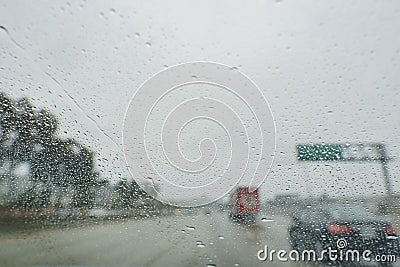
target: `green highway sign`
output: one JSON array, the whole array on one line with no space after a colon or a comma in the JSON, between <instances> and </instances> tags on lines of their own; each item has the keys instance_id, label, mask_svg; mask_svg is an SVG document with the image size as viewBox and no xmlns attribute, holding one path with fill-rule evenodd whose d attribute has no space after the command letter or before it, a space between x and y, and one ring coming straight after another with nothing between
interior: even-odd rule
<instances>
[{"instance_id":1,"label":"green highway sign","mask_svg":"<svg viewBox=\"0 0 400 267\"><path fill-rule=\"evenodd\" d=\"M347 143L345 144L298 144L296 148L297 152L297 156L298 160L303 161L332 161L336 160L351 161L387 161L388 159L385 152L384 144L378 143Z\"/></svg>"},{"instance_id":2,"label":"green highway sign","mask_svg":"<svg viewBox=\"0 0 400 267\"><path fill-rule=\"evenodd\" d=\"M342 145L338 144L298 144L297 147L297 154L298 160L307 161L326 161L339 160L343 160L343 149Z\"/></svg>"}]
</instances>

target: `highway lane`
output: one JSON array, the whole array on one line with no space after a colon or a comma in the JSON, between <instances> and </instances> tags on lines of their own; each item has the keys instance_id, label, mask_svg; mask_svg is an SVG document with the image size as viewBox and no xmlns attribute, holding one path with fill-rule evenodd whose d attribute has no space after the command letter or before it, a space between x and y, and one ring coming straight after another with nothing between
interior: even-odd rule
<instances>
[{"instance_id":1,"label":"highway lane","mask_svg":"<svg viewBox=\"0 0 400 267\"><path fill-rule=\"evenodd\" d=\"M259 219L256 225L248 227L231 222L226 213L208 213L201 211L196 214L173 216L136 221L134 220L95 225L89 225L77 228L40 232L27 236L14 237L10 236L0 239L0 266L161 266L165 267L192 266L306 266L306 263L292 262L263 262L257 259L256 253L266 245L275 250L284 249L289 252L290 248L287 236L287 228L290 222L289 217L281 216L267 217L266 221Z\"/></svg>"}]
</instances>

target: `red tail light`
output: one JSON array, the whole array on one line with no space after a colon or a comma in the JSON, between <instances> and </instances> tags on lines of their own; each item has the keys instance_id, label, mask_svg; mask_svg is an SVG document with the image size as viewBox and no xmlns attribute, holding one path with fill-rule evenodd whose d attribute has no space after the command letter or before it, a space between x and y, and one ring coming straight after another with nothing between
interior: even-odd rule
<instances>
[{"instance_id":1,"label":"red tail light","mask_svg":"<svg viewBox=\"0 0 400 267\"><path fill-rule=\"evenodd\" d=\"M394 226L390 225L386 225L383 229L384 233L391 236L397 236L397 232Z\"/></svg>"},{"instance_id":2,"label":"red tail light","mask_svg":"<svg viewBox=\"0 0 400 267\"><path fill-rule=\"evenodd\" d=\"M327 228L330 233L336 235L344 235L352 233L353 231L350 226L349 226L345 224L333 223L331 223L327 225Z\"/></svg>"},{"instance_id":3,"label":"red tail light","mask_svg":"<svg viewBox=\"0 0 400 267\"><path fill-rule=\"evenodd\" d=\"M245 206L243 204L239 204L239 212L241 212L245 211Z\"/></svg>"}]
</instances>

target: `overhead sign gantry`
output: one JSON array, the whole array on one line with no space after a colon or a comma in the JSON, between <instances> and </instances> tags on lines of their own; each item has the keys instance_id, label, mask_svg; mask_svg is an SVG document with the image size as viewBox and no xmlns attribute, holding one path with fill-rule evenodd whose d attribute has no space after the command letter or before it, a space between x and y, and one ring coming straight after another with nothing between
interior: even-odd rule
<instances>
[{"instance_id":1,"label":"overhead sign gantry","mask_svg":"<svg viewBox=\"0 0 400 267\"><path fill-rule=\"evenodd\" d=\"M381 143L360 143L330 144L320 143L322 144L298 144L296 147L298 161L346 161L369 162L379 162L382 167L385 188L388 196L391 197L393 193L389 177L389 171L388 173L387 163L389 159L386 152L385 145Z\"/></svg>"}]
</instances>

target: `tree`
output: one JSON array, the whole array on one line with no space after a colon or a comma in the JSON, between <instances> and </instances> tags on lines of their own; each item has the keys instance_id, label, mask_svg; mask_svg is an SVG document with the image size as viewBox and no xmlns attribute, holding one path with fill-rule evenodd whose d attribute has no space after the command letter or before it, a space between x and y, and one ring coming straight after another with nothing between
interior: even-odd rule
<instances>
[{"instance_id":1,"label":"tree","mask_svg":"<svg viewBox=\"0 0 400 267\"><path fill-rule=\"evenodd\" d=\"M0 163L8 167L8 175L4 176L10 186L10 194L6 196L7 200L17 206L30 207L45 207L49 205L53 188L60 188L59 192L73 192L73 205L77 207L89 207L93 204L94 196L92 188L95 184L98 176L94 166L94 153L86 147L72 139L65 140L56 136L58 121L55 115L44 109L37 110L26 97L15 102L4 93L0 93ZM30 167L30 187L13 197L11 193L15 194L16 178L13 174L16 165L21 163L28 163Z\"/></svg>"}]
</instances>

